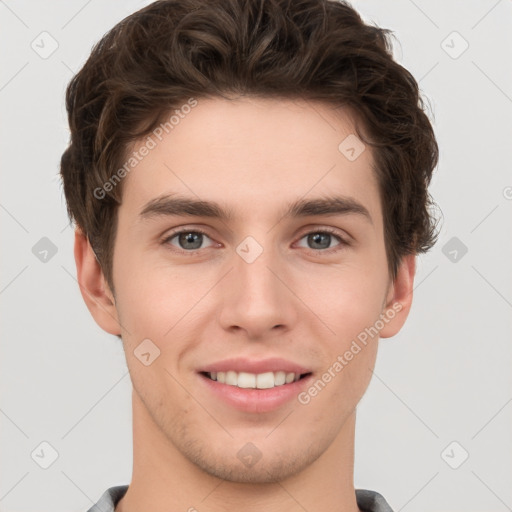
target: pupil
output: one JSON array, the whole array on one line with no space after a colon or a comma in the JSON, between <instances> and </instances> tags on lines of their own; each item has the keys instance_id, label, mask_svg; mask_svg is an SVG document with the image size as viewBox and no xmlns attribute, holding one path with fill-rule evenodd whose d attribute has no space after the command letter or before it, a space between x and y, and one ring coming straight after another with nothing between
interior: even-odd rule
<instances>
[{"instance_id":1,"label":"pupil","mask_svg":"<svg viewBox=\"0 0 512 512\"><path fill-rule=\"evenodd\" d=\"M180 244L182 241L185 245L184 249L185 248L191 249L195 249L200 248L201 244L201 238L202 234L198 233L185 233L180 236ZM190 242L193 246L185 246Z\"/></svg>"},{"instance_id":2,"label":"pupil","mask_svg":"<svg viewBox=\"0 0 512 512\"><path fill-rule=\"evenodd\" d=\"M328 248L329 246L330 237L331 235L327 233L316 233L312 235L310 235L310 241L314 244L320 244L320 248ZM322 238L327 243L321 244L321 242Z\"/></svg>"}]
</instances>

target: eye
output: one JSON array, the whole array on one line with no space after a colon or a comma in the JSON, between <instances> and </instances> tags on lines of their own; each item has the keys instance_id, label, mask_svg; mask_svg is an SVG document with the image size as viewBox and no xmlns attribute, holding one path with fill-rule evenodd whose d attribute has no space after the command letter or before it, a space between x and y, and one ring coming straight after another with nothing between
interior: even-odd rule
<instances>
[{"instance_id":1,"label":"eye","mask_svg":"<svg viewBox=\"0 0 512 512\"><path fill-rule=\"evenodd\" d=\"M332 252L337 250L341 247L349 244L340 236L329 230L325 229L323 230L311 231L303 236L300 240L306 239L306 244L310 244L311 246L307 246L306 248L324 252ZM338 240L338 244L333 247L331 246L331 242Z\"/></svg>"},{"instance_id":2,"label":"eye","mask_svg":"<svg viewBox=\"0 0 512 512\"><path fill-rule=\"evenodd\" d=\"M195 229L193 230L183 230L173 233L169 236L164 239L162 243L172 245L184 251L192 251L202 249L202 245L205 238L211 241L211 240L206 233L200 230ZM175 238L178 245L172 242Z\"/></svg>"},{"instance_id":3,"label":"eye","mask_svg":"<svg viewBox=\"0 0 512 512\"><path fill-rule=\"evenodd\" d=\"M317 253L319 252L328 253L335 252L350 244L344 238L329 229L325 228L321 230L311 231L302 236L299 241L306 240L306 246L299 243L299 247L303 247ZM172 233L165 237L162 242L163 245L170 245L178 251L187 252L194 252L216 245L212 243L208 246L202 246L206 239L213 243L211 238L202 230L196 228L194 229L183 229ZM332 242L338 242L333 247Z\"/></svg>"}]
</instances>

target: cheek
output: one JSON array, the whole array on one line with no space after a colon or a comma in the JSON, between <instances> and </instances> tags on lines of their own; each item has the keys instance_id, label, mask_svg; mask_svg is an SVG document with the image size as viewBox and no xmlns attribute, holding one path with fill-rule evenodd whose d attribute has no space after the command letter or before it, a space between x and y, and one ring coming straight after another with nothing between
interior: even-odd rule
<instances>
[{"instance_id":1,"label":"cheek","mask_svg":"<svg viewBox=\"0 0 512 512\"><path fill-rule=\"evenodd\" d=\"M170 377L167 371L175 375L186 353L192 351L200 338L201 328L209 317L206 308L208 301L202 299L215 282L210 283L205 280L194 278L193 265L179 269L158 262L140 261L143 259L131 257L124 259L118 267L117 308L119 319L122 325L122 337L128 365L137 389L137 381L146 389L156 389L162 381L172 386L174 382L168 382ZM136 356L148 352L157 356L151 366L145 367ZM148 348L142 350L145 342Z\"/></svg>"},{"instance_id":2,"label":"cheek","mask_svg":"<svg viewBox=\"0 0 512 512\"><path fill-rule=\"evenodd\" d=\"M124 251L124 247L120 244L116 249L114 268L118 306L118 312L124 328L130 333L135 332L139 335L161 337L170 329L177 319L185 313L186 306L195 296L195 287L186 282L180 272L167 265L163 265L161 261L154 261L140 253Z\"/></svg>"},{"instance_id":3,"label":"cheek","mask_svg":"<svg viewBox=\"0 0 512 512\"><path fill-rule=\"evenodd\" d=\"M371 266L357 267L353 265L331 273L317 281L319 285L310 296L314 308L319 316L331 330L332 338L338 340L344 344L354 338L362 331L376 322L382 312L387 287L386 270L378 268L383 265L375 265L372 270Z\"/></svg>"}]
</instances>

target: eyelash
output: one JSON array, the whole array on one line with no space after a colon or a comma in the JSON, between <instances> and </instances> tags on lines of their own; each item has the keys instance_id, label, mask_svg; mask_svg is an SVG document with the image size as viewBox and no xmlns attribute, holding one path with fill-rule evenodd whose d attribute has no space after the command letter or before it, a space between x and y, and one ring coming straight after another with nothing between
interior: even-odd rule
<instances>
[{"instance_id":1,"label":"eyelash","mask_svg":"<svg viewBox=\"0 0 512 512\"><path fill-rule=\"evenodd\" d=\"M299 240L301 240L305 237L312 234L329 234L334 236L339 241L339 245L329 249L305 249L310 252L317 254L321 253L326 254L331 254L340 250L350 245L350 243L344 238L340 236L336 230L329 228L322 228L320 229L312 230L302 234ZM164 237L161 243L164 245L171 246L169 242L177 236L184 233L196 233L201 234L211 239L207 232L199 228L194 228L192 229L182 229L172 232ZM193 255L197 254L202 249L185 250L172 246L171 250L182 254Z\"/></svg>"}]
</instances>

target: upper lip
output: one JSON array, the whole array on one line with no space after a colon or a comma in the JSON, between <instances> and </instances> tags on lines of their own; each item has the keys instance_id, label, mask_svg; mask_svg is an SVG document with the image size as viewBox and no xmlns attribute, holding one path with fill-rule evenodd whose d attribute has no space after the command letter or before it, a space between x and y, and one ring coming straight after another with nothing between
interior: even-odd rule
<instances>
[{"instance_id":1,"label":"upper lip","mask_svg":"<svg viewBox=\"0 0 512 512\"><path fill-rule=\"evenodd\" d=\"M245 358L231 358L209 364L199 369L198 372L224 372L228 371L243 372L258 374L268 372L284 371L288 373L292 372L296 374L302 374L309 373L312 371L296 363L280 358L270 358L258 360L252 360Z\"/></svg>"}]
</instances>

